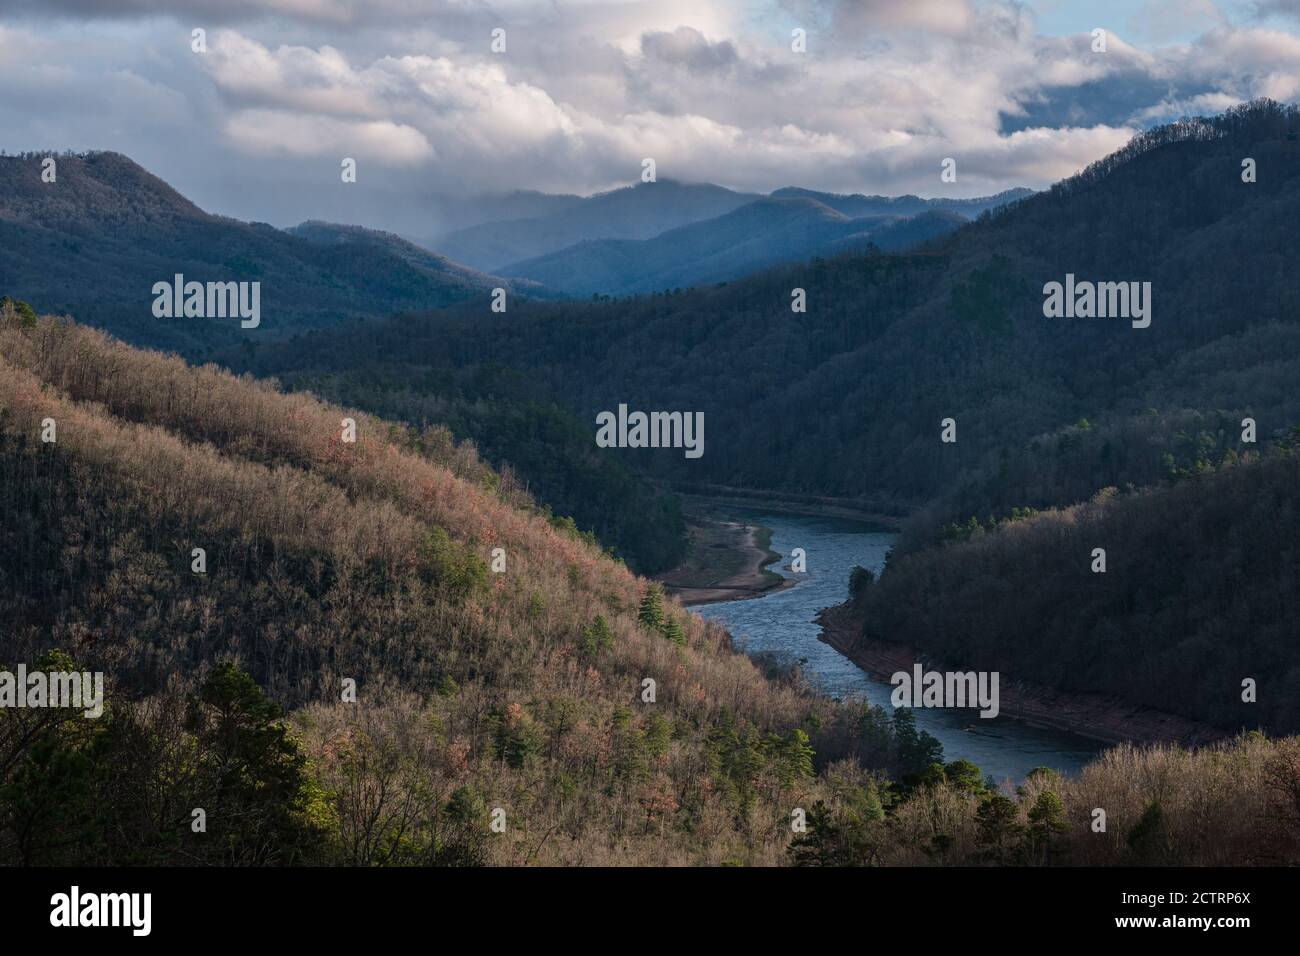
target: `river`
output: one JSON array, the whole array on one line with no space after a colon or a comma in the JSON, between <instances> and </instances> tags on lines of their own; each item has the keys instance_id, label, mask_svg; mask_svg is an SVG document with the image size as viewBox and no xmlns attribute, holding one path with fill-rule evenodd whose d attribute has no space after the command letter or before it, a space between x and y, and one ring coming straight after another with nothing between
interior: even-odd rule
<instances>
[{"instance_id":1,"label":"river","mask_svg":"<svg viewBox=\"0 0 1300 956\"><path fill-rule=\"evenodd\" d=\"M733 517L772 529L771 548L782 556L769 568L798 583L753 599L695 605L692 610L727 627L738 647L749 653L767 651L803 661L803 674L814 686L837 699L855 695L892 711L887 673L874 680L851 661L817 638L821 628L813 620L821 609L842 603L847 598L850 569L857 564L879 573L895 534L870 531L845 520L747 511ZM1100 745L1077 735L1035 728L1007 718L981 719L976 712L915 708L916 725L941 741L946 762L965 757L997 780L1021 781L1032 768L1046 766L1072 776L1095 755ZM798 575L786 570L793 548L804 548L808 571Z\"/></svg>"}]
</instances>

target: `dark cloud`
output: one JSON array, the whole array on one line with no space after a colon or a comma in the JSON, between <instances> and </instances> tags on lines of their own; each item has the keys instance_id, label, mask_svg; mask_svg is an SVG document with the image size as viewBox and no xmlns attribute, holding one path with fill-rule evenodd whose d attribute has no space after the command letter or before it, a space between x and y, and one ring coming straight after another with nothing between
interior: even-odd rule
<instances>
[{"instance_id":1,"label":"dark cloud","mask_svg":"<svg viewBox=\"0 0 1300 956\"><path fill-rule=\"evenodd\" d=\"M735 65L738 59L736 48L732 43L725 41L710 43L701 32L691 27L682 26L671 32L656 32L643 34L640 43L642 53L647 57L664 62L681 65L692 71L709 71L729 68Z\"/></svg>"},{"instance_id":2,"label":"dark cloud","mask_svg":"<svg viewBox=\"0 0 1300 956\"><path fill-rule=\"evenodd\" d=\"M1138 124L1143 111L1171 96L1169 81L1137 71L1125 71L1104 78L1070 86L1044 87L1020 103L1021 113L1004 114L1002 129L1008 133L1032 128L1087 127L1102 125L1122 127ZM1210 92L1206 86L1195 89L1195 94Z\"/></svg>"}]
</instances>

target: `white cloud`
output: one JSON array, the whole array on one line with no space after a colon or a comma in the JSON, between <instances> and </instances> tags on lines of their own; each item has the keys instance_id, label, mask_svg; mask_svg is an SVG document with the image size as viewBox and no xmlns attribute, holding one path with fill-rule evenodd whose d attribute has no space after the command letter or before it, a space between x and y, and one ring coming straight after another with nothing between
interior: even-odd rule
<instances>
[{"instance_id":1,"label":"white cloud","mask_svg":"<svg viewBox=\"0 0 1300 956\"><path fill-rule=\"evenodd\" d=\"M252 154L262 156L327 157L345 157L372 159L386 165L407 165L435 158L435 151L424 135L412 127L385 121L354 121L319 115L311 116L264 109L249 109L233 114L225 123L225 131L235 143Z\"/></svg>"},{"instance_id":2,"label":"white cloud","mask_svg":"<svg viewBox=\"0 0 1300 956\"><path fill-rule=\"evenodd\" d=\"M1214 27L1192 42L1160 47L1140 45L1111 30L1106 54L1093 54L1089 35L1040 36L1029 8L1012 0L745 0L704 4L691 0L586 0L576 3L385 0L189 0L176 20L127 16L163 8L149 0L112 0L78 21L89 0L54 0L69 19L0 25L0 72L32 98L0 102L11 149L33 145L15 138L41 135L43 145L102 145L163 162L162 172L183 191L218 190L213 165L220 156L222 181L246 184L229 195L232 213L259 201L273 207L258 216L283 221L314 215L319 197L301 175L303 161L355 156L392 171L390 178L367 176L351 193L358 220L395 225L416 218L412 193L460 194L518 188L587 192L633 181L645 156L655 157L660 175L765 191L788 183L844 191L972 195L1018 185L1044 186L1119 147L1136 129L1187 112L1210 112L1263 94L1290 100L1300 92L1300 38L1285 29L1239 28L1217 18L1206 0L1159 0L1144 15L1168 19L1188 10ZM190 14L219 13L234 27L212 21L207 55L189 53ZM939 161L948 155L959 159L957 187L939 184ZM788 30L799 23L810 29L808 53L791 52ZM508 29L508 53L491 54L488 34L496 24ZM25 9L26 0L0 0L0 9ZM173 140L157 131L171 122Z\"/></svg>"}]
</instances>

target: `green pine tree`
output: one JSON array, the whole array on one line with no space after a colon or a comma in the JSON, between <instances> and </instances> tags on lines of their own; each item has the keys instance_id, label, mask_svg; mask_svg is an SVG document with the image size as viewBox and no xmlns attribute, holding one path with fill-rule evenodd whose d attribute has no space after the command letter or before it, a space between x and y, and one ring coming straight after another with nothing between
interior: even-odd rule
<instances>
[{"instance_id":1,"label":"green pine tree","mask_svg":"<svg viewBox=\"0 0 1300 956\"><path fill-rule=\"evenodd\" d=\"M597 614L592 623L592 631L595 644L598 649L612 649L614 645L614 635L612 629L604 616Z\"/></svg>"},{"instance_id":2,"label":"green pine tree","mask_svg":"<svg viewBox=\"0 0 1300 956\"><path fill-rule=\"evenodd\" d=\"M638 617L639 623L652 630L661 630L664 622L663 593L661 586L656 583L651 583L648 588L640 603Z\"/></svg>"},{"instance_id":3,"label":"green pine tree","mask_svg":"<svg viewBox=\"0 0 1300 956\"><path fill-rule=\"evenodd\" d=\"M677 646L685 646L687 642L685 633L680 623L674 617L666 616L660 628L662 635Z\"/></svg>"}]
</instances>

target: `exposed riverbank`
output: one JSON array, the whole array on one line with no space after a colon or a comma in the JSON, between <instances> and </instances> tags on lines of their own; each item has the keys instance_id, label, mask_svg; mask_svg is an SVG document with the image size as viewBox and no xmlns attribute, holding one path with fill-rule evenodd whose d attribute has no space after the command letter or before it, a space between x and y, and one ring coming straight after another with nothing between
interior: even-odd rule
<instances>
[{"instance_id":1,"label":"exposed riverbank","mask_svg":"<svg viewBox=\"0 0 1300 956\"><path fill-rule=\"evenodd\" d=\"M657 577L669 595L677 597L684 606L723 601L748 599L792 585L791 581L767 568L781 556L770 549L770 531L760 525L691 513L687 518L689 539L686 559L678 567Z\"/></svg>"},{"instance_id":2,"label":"exposed riverbank","mask_svg":"<svg viewBox=\"0 0 1300 956\"><path fill-rule=\"evenodd\" d=\"M1058 692L1003 679L999 689L1001 715L1034 726L1067 732L1106 743L1171 743L1189 747L1202 746L1231 736L1216 729L1179 716L1132 705L1100 695ZM918 660L929 669L943 669L906 645L877 641L863 643L859 641L864 619L847 604L823 609L815 619L822 629L820 639L851 660L875 679L885 680L898 671L910 671Z\"/></svg>"},{"instance_id":3,"label":"exposed riverbank","mask_svg":"<svg viewBox=\"0 0 1300 956\"><path fill-rule=\"evenodd\" d=\"M768 568L781 556L770 547L771 531L756 521L735 519L735 503L722 498L690 498L687 519L690 537L686 559L677 568L658 577L667 592L686 606L752 599L793 586L796 582ZM1231 736L1211 727L1173 714L1138 707L1101 695L1057 692L1003 677L999 690L1001 716L1029 726L1067 733L1103 743L1172 743L1188 747L1201 746ZM858 643L863 621L847 603L821 609L814 619L820 630L818 638L872 678L887 684L889 674L910 670L917 661L931 669L944 669L909 646L886 642ZM826 514L816 503L788 501L780 513Z\"/></svg>"}]
</instances>

